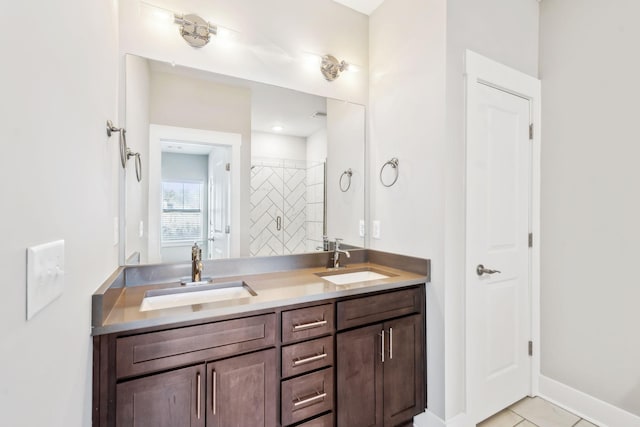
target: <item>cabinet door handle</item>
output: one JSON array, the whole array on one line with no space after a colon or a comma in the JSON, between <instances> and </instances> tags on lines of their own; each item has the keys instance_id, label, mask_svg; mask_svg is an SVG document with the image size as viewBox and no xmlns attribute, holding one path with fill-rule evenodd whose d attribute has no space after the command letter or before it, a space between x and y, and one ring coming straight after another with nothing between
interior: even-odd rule
<instances>
[{"instance_id":1,"label":"cabinet door handle","mask_svg":"<svg viewBox=\"0 0 640 427\"><path fill-rule=\"evenodd\" d=\"M322 321L317 321L309 323L303 324L294 325L293 329L294 331L298 331L303 329L320 327L325 325L327 324L327 320L320 320Z\"/></svg>"},{"instance_id":2,"label":"cabinet door handle","mask_svg":"<svg viewBox=\"0 0 640 427\"><path fill-rule=\"evenodd\" d=\"M322 399L327 396L327 392L321 393L317 392L317 394L308 398L302 400L298 400L293 402L294 406L295 407L309 403L310 403L317 400Z\"/></svg>"},{"instance_id":3,"label":"cabinet door handle","mask_svg":"<svg viewBox=\"0 0 640 427\"><path fill-rule=\"evenodd\" d=\"M381 362L384 363L385 359L384 354L385 356L385 333L384 328L381 332Z\"/></svg>"},{"instance_id":4,"label":"cabinet door handle","mask_svg":"<svg viewBox=\"0 0 640 427\"><path fill-rule=\"evenodd\" d=\"M320 354L316 354L316 355L304 358L300 358L293 360L293 367L297 366L323 359L323 358L327 357L327 353L324 353Z\"/></svg>"},{"instance_id":5,"label":"cabinet door handle","mask_svg":"<svg viewBox=\"0 0 640 427\"><path fill-rule=\"evenodd\" d=\"M393 329L391 328L389 328L389 359L392 360L393 358Z\"/></svg>"},{"instance_id":6,"label":"cabinet door handle","mask_svg":"<svg viewBox=\"0 0 640 427\"><path fill-rule=\"evenodd\" d=\"M217 397L217 374L215 370L212 370L212 409L213 415L216 415Z\"/></svg>"},{"instance_id":7,"label":"cabinet door handle","mask_svg":"<svg viewBox=\"0 0 640 427\"><path fill-rule=\"evenodd\" d=\"M282 218L279 216L277 216L276 221L276 227L277 231L281 231L282 227Z\"/></svg>"},{"instance_id":8,"label":"cabinet door handle","mask_svg":"<svg viewBox=\"0 0 640 427\"><path fill-rule=\"evenodd\" d=\"M199 371L197 374L197 399L196 406L197 418L200 419L201 417L201 376Z\"/></svg>"}]
</instances>

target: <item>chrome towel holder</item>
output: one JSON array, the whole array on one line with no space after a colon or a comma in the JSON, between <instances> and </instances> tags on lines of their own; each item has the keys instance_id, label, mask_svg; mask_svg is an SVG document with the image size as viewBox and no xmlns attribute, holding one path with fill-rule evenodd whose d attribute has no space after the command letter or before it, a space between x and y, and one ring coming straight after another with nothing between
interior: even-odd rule
<instances>
[{"instance_id":1,"label":"chrome towel holder","mask_svg":"<svg viewBox=\"0 0 640 427\"><path fill-rule=\"evenodd\" d=\"M123 169L126 169L126 164L129 158L135 157L135 168L137 181L141 183L142 177L142 162L140 152L134 152L127 146L126 137L126 129L114 126L112 120L107 120L106 127L108 137L112 137L112 133L119 133L119 138L120 158Z\"/></svg>"},{"instance_id":2,"label":"chrome towel holder","mask_svg":"<svg viewBox=\"0 0 640 427\"><path fill-rule=\"evenodd\" d=\"M351 168L349 168L342 173L340 177L339 183L340 189L343 193L344 192L348 191L351 185L351 182L353 173ZM346 187L343 183L343 180L346 176L347 178Z\"/></svg>"},{"instance_id":3,"label":"chrome towel holder","mask_svg":"<svg viewBox=\"0 0 640 427\"><path fill-rule=\"evenodd\" d=\"M399 160L395 157L390 159L390 160L383 164L380 171L379 176L381 183L386 187L390 187L394 185L397 181L399 176ZM385 183L383 176L384 171L387 166L391 166L395 172L395 176L391 183Z\"/></svg>"}]
</instances>

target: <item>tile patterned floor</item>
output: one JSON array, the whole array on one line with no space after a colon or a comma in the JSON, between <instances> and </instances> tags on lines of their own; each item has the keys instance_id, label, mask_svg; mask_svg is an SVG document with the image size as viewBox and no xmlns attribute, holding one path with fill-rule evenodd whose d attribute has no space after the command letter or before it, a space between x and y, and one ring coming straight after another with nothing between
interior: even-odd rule
<instances>
[{"instance_id":1,"label":"tile patterned floor","mask_svg":"<svg viewBox=\"0 0 640 427\"><path fill-rule=\"evenodd\" d=\"M477 427L581 427L599 427L541 398L537 397L531 398L528 397L517 402L511 406L477 425Z\"/></svg>"}]
</instances>

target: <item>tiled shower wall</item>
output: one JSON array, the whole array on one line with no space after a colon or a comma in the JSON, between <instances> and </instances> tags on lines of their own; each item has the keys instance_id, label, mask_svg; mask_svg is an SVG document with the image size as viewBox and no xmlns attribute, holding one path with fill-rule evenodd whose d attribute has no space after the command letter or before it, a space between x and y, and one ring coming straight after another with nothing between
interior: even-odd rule
<instances>
[{"instance_id":1,"label":"tiled shower wall","mask_svg":"<svg viewBox=\"0 0 640 427\"><path fill-rule=\"evenodd\" d=\"M317 223L322 221L324 210L324 185L318 185L318 173L324 183L324 166L320 164L322 172L317 172L317 165L308 168L306 162L276 159L256 159L252 160L251 179L250 216L250 255L257 256L302 253L314 249L318 244L322 246L322 225L318 230ZM320 194L316 195L317 187L321 187ZM280 229L278 229L278 216L280 220ZM314 219L310 224L307 219Z\"/></svg>"}]
</instances>

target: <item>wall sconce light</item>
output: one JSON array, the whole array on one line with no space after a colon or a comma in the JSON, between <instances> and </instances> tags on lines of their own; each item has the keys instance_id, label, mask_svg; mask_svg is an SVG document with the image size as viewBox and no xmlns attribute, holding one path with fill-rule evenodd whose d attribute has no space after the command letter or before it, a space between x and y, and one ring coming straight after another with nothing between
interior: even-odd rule
<instances>
[{"instance_id":1,"label":"wall sconce light","mask_svg":"<svg viewBox=\"0 0 640 427\"><path fill-rule=\"evenodd\" d=\"M334 80L339 77L342 72L348 69L349 64L344 61L339 61L332 55L328 54L323 56L320 69L322 73L326 80L330 82Z\"/></svg>"},{"instance_id":2,"label":"wall sconce light","mask_svg":"<svg viewBox=\"0 0 640 427\"><path fill-rule=\"evenodd\" d=\"M210 40L210 34L217 35L217 26L210 23L204 20L196 14L192 14L182 15L174 14L174 23L180 25L180 34L187 43L193 47L201 47L206 45Z\"/></svg>"}]
</instances>

